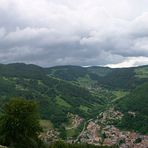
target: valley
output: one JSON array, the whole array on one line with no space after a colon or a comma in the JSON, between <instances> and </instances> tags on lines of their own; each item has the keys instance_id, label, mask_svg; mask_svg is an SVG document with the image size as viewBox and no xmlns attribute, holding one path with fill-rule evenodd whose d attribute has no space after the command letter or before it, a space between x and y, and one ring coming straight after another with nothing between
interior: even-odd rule
<instances>
[{"instance_id":1,"label":"valley","mask_svg":"<svg viewBox=\"0 0 148 148\"><path fill-rule=\"evenodd\" d=\"M48 68L44 68L34 65L29 65L21 63L14 63L16 64L0 65L0 107L13 98L24 98L28 100L33 100L37 102L41 119L42 119L40 123L43 128L43 132L40 134L40 138L47 143L49 143L60 140L64 140L68 143L86 143L101 146L103 145L125 147L132 147L136 148L141 147L146 148L148 141L148 109L148 75L148 66L135 67L129 68L117 68L113 69L106 67L101 67L97 66L91 67L69 66L59 66Z\"/></svg>"}]
</instances>

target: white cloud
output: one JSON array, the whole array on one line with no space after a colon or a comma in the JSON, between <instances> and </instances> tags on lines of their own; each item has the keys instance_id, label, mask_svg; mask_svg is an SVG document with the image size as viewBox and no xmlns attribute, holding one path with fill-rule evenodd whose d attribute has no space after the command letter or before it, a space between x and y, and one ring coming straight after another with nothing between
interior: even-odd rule
<instances>
[{"instance_id":1,"label":"white cloud","mask_svg":"<svg viewBox=\"0 0 148 148\"><path fill-rule=\"evenodd\" d=\"M134 57L128 57L127 59L120 63L115 64L111 64L105 65L112 68L116 68L129 67L133 67L141 65L145 65L148 64L148 58L146 57L138 57L140 58Z\"/></svg>"}]
</instances>

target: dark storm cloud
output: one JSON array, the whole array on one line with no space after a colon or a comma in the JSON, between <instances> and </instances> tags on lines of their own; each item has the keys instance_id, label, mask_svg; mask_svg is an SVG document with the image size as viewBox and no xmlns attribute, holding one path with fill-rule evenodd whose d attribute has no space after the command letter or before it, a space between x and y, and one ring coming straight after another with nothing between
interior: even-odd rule
<instances>
[{"instance_id":1,"label":"dark storm cloud","mask_svg":"<svg viewBox=\"0 0 148 148\"><path fill-rule=\"evenodd\" d=\"M112 65L114 66L119 63L123 63L122 66L131 66L135 64L142 65L144 60L147 64L148 62L148 11L145 6L147 2L144 0L140 1L136 0L135 1L121 0L121 4L116 0L106 1L108 0L94 0L93 2L89 0L74 1L60 0L62 1L44 0L36 0L31 1L27 0L0 0L0 62L4 63L15 62L22 62L38 64L44 66L49 66L70 64L77 65ZM137 6L140 2L142 6L138 7ZM116 2L116 6L112 5Z\"/></svg>"}]
</instances>

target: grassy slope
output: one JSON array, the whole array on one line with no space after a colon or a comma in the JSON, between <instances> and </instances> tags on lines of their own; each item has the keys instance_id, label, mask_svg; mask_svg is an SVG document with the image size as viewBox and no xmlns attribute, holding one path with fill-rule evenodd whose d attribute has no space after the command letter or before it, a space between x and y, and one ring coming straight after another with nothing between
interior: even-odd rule
<instances>
[{"instance_id":1,"label":"grassy slope","mask_svg":"<svg viewBox=\"0 0 148 148\"><path fill-rule=\"evenodd\" d=\"M140 67L135 70L136 76L136 77L143 78L148 78L148 67L146 66L142 66L144 67Z\"/></svg>"}]
</instances>

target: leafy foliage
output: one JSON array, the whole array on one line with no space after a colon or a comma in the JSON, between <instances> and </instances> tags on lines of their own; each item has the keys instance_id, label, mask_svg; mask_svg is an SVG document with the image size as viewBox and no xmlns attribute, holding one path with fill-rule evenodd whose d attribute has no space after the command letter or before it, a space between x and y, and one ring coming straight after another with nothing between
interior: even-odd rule
<instances>
[{"instance_id":1,"label":"leafy foliage","mask_svg":"<svg viewBox=\"0 0 148 148\"><path fill-rule=\"evenodd\" d=\"M39 142L38 135L41 130L41 128L39 124L39 118L37 112L37 108L36 103L35 103L32 101L28 101L20 99L14 99L16 100L12 100L6 104L3 108L3 114L0 119L0 142L1 144L17 148L30 148L30 147L34 148L38 147Z\"/></svg>"}]
</instances>

